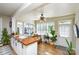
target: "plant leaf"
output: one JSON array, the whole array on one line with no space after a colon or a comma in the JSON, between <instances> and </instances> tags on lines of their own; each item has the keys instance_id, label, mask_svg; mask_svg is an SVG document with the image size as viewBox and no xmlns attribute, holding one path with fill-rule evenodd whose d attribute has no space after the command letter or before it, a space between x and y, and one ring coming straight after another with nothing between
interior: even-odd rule
<instances>
[{"instance_id":1,"label":"plant leaf","mask_svg":"<svg viewBox=\"0 0 79 59\"><path fill-rule=\"evenodd\" d=\"M70 46L68 41L69 40L65 39L68 45L69 46Z\"/></svg>"}]
</instances>

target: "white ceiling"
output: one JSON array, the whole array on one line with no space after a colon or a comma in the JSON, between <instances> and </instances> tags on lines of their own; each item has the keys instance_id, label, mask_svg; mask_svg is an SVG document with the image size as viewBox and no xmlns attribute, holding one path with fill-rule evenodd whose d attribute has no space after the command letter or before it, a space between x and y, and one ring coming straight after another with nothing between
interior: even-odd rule
<instances>
[{"instance_id":1,"label":"white ceiling","mask_svg":"<svg viewBox=\"0 0 79 59\"><path fill-rule=\"evenodd\" d=\"M35 19L39 18L40 14L43 8L44 10L44 14L46 17L50 17L61 16L68 14L76 13L74 12L77 10L79 10L78 4L79 6L79 4L75 3L33 3L29 4L25 3L26 4L22 3L0 3L0 15L14 16L19 19L23 20L26 19L24 20L29 19ZM18 13L18 11L19 11L19 12Z\"/></svg>"},{"instance_id":2,"label":"white ceiling","mask_svg":"<svg viewBox=\"0 0 79 59\"><path fill-rule=\"evenodd\" d=\"M40 12L41 14L42 9L44 9L44 16L47 17L51 17L62 16L66 15L73 14L77 11L75 10L79 10L79 5L78 7L79 4L77 3L54 3L44 4L40 3L42 4L38 3L39 4L33 3L35 4L32 4L19 13L19 14L16 18L19 20L26 20L24 21L29 20L35 20L39 18L40 16Z\"/></svg>"},{"instance_id":3,"label":"white ceiling","mask_svg":"<svg viewBox=\"0 0 79 59\"><path fill-rule=\"evenodd\" d=\"M32 4L27 4L25 5L21 7L23 7L24 7L25 6L26 7L24 9L22 8L22 10L18 13L17 13L13 16L17 16L15 17L19 16L20 17L27 14L27 15L33 11L42 7L43 6L44 6L49 3L30 3ZM29 5L27 7L26 5ZM17 10L17 12L18 12L18 11Z\"/></svg>"},{"instance_id":4,"label":"white ceiling","mask_svg":"<svg viewBox=\"0 0 79 59\"><path fill-rule=\"evenodd\" d=\"M46 16L48 16L53 15L52 16L64 13L64 14L68 12L70 13L75 11L79 4L74 3L76 4L72 3L73 4L67 3L51 3L53 4L49 3L51 4L45 3L31 3L30 5L26 7L21 11L18 13L16 14L19 16L28 15L29 13L33 13L33 15L36 13L38 13L39 16L41 9L41 8L44 9L44 12ZM24 6L24 3L0 3L0 15L5 15L10 16L15 15L16 11L17 13L19 9ZM46 7L42 8L44 6ZM46 6L44 5L48 5ZM26 2L26 4L27 4L27 3ZM51 15L49 15L49 14L50 14ZM36 15L35 14L35 16L36 16Z\"/></svg>"},{"instance_id":5,"label":"white ceiling","mask_svg":"<svg viewBox=\"0 0 79 59\"><path fill-rule=\"evenodd\" d=\"M13 15L23 4L24 3L0 3L0 15L4 15L9 16Z\"/></svg>"}]
</instances>

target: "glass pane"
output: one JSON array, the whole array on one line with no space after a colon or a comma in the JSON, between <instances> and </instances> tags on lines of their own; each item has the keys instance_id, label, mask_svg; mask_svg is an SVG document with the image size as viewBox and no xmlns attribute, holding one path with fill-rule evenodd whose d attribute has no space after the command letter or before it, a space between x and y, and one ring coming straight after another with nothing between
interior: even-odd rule
<instances>
[{"instance_id":1,"label":"glass pane","mask_svg":"<svg viewBox=\"0 0 79 59\"><path fill-rule=\"evenodd\" d=\"M24 34L32 35L34 31L34 27L33 29L34 25L33 24L25 23L24 24Z\"/></svg>"},{"instance_id":2,"label":"glass pane","mask_svg":"<svg viewBox=\"0 0 79 59\"><path fill-rule=\"evenodd\" d=\"M44 35L46 35L48 32L49 26L53 26L54 28L54 23L52 22L48 22L50 23L40 23L36 25L37 27L37 34Z\"/></svg>"},{"instance_id":3,"label":"glass pane","mask_svg":"<svg viewBox=\"0 0 79 59\"><path fill-rule=\"evenodd\" d=\"M20 35L23 34L23 23L21 22L17 22L17 31Z\"/></svg>"},{"instance_id":4,"label":"glass pane","mask_svg":"<svg viewBox=\"0 0 79 59\"><path fill-rule=\"evenodd\" d=\"M68 24L71 22L65 22L63 23L59 23L59 35L62 37L70 37L70 27L71 29L70 25L72 24Z\"/></svg>"}]
</instances>

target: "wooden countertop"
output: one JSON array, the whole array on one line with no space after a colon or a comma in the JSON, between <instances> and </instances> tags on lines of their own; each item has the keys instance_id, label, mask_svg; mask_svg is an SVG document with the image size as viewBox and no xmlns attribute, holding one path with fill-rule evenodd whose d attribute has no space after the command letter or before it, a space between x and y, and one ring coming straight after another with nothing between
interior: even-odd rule
<instances>
[{"instance_id":1,"label":"wooden countertop","mask_svg":"<svg viewBox=\"0 0 79 59\"><path fill-rule=\"evenodd\" d=\"M38 41L38 38L36 37L28 37L24 39L20 39L18 35L14 37L16 38L15 39L22 43L24 45L28 45Z\"/></svg>"},{"instance_id":2,"label":"wooden countertop","mask_svg":"<svg viewBox=\"0 0 79 59\"><path fill-rule=\"evenodd\" d=\"M27 38L23 40L22 39L22 43L25 45L28 45L38 41L37 38L38 37L29 37L31 38Z\"/></svg>"}]
</instances>

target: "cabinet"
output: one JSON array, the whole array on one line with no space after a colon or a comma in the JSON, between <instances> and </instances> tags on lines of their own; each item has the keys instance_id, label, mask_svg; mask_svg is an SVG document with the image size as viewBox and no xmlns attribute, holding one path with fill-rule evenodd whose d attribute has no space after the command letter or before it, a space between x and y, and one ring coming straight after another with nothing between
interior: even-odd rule
<instances>
[{"instance_id":1,"label":"cabinet","mask_svg":"<svg viewBox=\"0 0 79 59\"><path fill-rule=\"evenodd\" d=\"M27 45L24 45L20 42L14 38L12 36L11 41L11 45L13 49L16 53L16 54L21 55L37 55L37 42Z\"/></svg>"}]
</instances>

